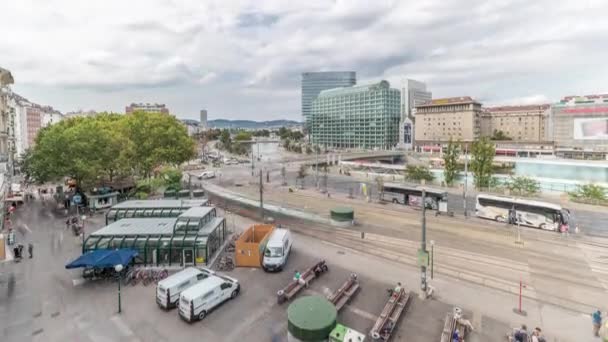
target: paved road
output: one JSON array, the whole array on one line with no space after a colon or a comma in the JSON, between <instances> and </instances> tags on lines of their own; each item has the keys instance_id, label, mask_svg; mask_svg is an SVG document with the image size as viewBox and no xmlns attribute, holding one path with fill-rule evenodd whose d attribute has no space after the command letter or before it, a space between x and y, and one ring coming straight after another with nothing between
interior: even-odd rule
<instances>
[{"instance_id":1,"label":"paved road","mask_svg":"<svg viewBox=\"0 0 608 342\"><path fill-rule=\"evenodd\" d=\"M587 235L601 237L608 237L608 210L589 211L577 209L572 211L571 221L574 223L573 226L578 225L581 231ZM378 191L375 180L363 181L355 178L334 173L329 173L327 179L327 187L330 193L335 193L348 194L352 190L354 197L362 197L360 190L362 181L367 184L368 189L371 189L372 196L377 196ZM285 164L280 164L266 161L261 163L256 163L256 177L259 177L259 169L263 169L263 178L266 179L266 172L270 171L271 184L276 185L281 184L282 178L280 170L283 165L287 165L286 180L291 186L296 184L297 171L299 163L293 162ZM236 182L245 183L249 181L255 181L251 175L251 164L247 165L239 165L224 167L221 171L222 176L214 180L215 183L223 182L228 184ZM464 204L463 195L452 192L448 194L448 209L460 215L464 215ZM467 195L467 210L469 213L474 212L475 204L475 192L470 191ZM304 181L307 188L314 187L316 183L315 171L309 171ZM319 170L319 181L321 188L323 185L322 174Z\"/></svg>"}]
</instances>

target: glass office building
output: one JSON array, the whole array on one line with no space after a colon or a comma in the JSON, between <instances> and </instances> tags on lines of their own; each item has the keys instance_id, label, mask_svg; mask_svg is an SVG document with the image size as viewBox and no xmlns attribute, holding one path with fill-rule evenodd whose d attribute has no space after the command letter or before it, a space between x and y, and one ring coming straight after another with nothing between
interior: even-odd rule
<instances>
[{"instance_id":1,"label":"glass office building","mask_svg":"<svg viewBox=\"0 0 608 342\"><path fill-rule=\"evenodd\" d=\"M352 71L347 71L345 72L307 72L302 74L301 92L302 100L302 113L304 121L307 122L312 110L312 104L319 94L324 90L342 87L350 87L356 85L356 72Z\"/></svg>"},{"instance_id":2,"label":"glass office building","mask_svg":"<svg viewBox=\"0 0 608 342\"><path fill-rule=\"evenodd\" d=\"M322 91L313 104L311 119L311 140L313 144L333 148L363 148L368 149L373 148L388 149L396 146L398 141L400 114L400 90L391 88L387 80L375 84L345 88L340 88Z\"/></svg>"}]
</instances>

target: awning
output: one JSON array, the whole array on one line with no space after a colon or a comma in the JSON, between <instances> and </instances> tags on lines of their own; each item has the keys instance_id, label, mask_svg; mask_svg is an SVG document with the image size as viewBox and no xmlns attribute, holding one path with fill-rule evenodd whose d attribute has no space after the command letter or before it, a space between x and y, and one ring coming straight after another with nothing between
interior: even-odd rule
<instances>
[{"instance_id":1,"label":"awning","mask_svg":"<svg viewBox=\"0 0 608 342\"><path fill-rule=\"evenodd\" d=\"M82 255L75 260L65 266L68 269L83 267L104 268L114 267L119 264L125 266L136 256L138 255L138 251L131 249L100 249L98 250L90 251Z\"/></svg>"}]
</instances>

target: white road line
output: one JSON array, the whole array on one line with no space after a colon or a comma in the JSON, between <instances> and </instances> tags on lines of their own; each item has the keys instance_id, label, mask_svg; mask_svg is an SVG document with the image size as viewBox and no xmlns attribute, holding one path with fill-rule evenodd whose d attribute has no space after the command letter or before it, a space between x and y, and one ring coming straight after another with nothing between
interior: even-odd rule
<instances>
[{"instance_id":1,"label":"white road line","mask_svg":"<svg viewBox=\"0 0 608 342\"><path fill-rule=\"evenodd\" d=\"M28 232L32 233L32 231L25 222L24 224L23 222L23 226Z\"/></svg>"},{"instance_id":2,"label":"white road line","mask_svg":"<svg viewBox=\"0 0 608 342\"><path fill-rule=\"evenodd\" d=\"M130 337L134 336L134 334L132 330L126 325L120 316L115 315L110 318L110 319L116 326L120 331L122 335L126 337Z\"/></svg>"}]
</instances>

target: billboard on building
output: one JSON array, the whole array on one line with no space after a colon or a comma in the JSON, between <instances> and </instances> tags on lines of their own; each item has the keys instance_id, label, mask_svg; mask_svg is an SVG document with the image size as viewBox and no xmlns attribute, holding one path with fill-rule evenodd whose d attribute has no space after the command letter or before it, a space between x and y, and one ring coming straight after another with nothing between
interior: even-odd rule
<instances>
[{"instance_id":1,"label":"billboard on building","mask_svg":"<svg viewBox=\"0 0 608 342\"><path fill-rule=\"evenodd\" d=\"M574 119L573 122L574 127L573 130L573 138L576 140L608 140L608 118L604 117L605 118L586 118Z\"/></svg>"}]
</instances>

